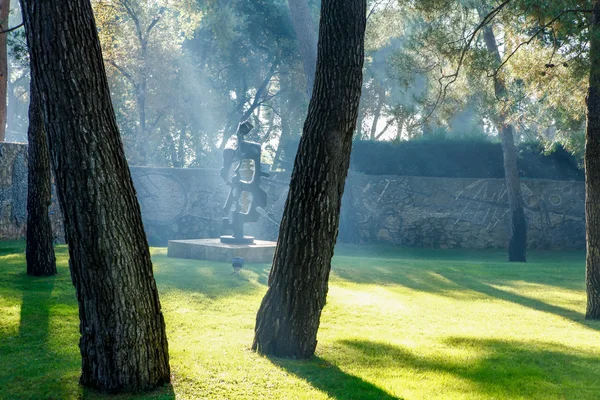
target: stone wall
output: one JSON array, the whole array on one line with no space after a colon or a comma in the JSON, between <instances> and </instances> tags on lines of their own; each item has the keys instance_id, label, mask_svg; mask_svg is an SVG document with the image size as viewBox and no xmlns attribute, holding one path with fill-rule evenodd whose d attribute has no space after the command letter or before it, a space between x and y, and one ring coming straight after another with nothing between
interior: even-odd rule
<instances>
[{"instance_id":1,"label":"stone wall","mask_svg":"<svg viewBox=\"0 0 600 400\"><path fill-rule=\"evenodd\" d=\"M459 179L362 175L350 174L347 181L340 226L340 240L346 242L374 242L423 247L501 248L507 246L509 223L506 187L503 179ZM143 168L133 167L132 172L138 193L147 232L153 243L164 244L169 239L216 237L220 234L222 209L229 188L221 181L217 170ZM585 248L584 185L581 181L564 181L523 180L521 184L529 227L528 242L530 248ZM267 240L276 240L289 185L289 173L273 174L263 185L268 194L268 205L257 225L247 227L248 233Z\"/></svg>"},{"instance_id":2,"label":"stone wall","mask_svg":"<svg viewBox=\"0 0 600 400\"><path fill-rule=\"evenodd\" d=\"M428 247L503 248L507 245L509 224L506 188L502 179L458 179L388 176L373 176L350 174L347 182L341 217L340 240L346 242L388 243L409 246ZM228 191L216 170L132 167L131 170L149 240L152 245L166 245L166 240L217 237L221 234L222 210ZM584 182L560 181L522 180L522 186L529 228L528 242L530 248L585 248ZM26 174L26 154L24 145L1 144L0 149L0 239L17 239L23 237L25 224ZM289 173L278 173L263 181L269 204L258 223L248 227L247 232L261 239L272 240L276 239L289 185ZM53 215L58 215L55 205Z\"/></svg>"},{"instance_id":3,"label":"stone wall","mask_svg":"<svg viewBox=\"0 0 600 400\"><path fill-rule=\"evenodd\" d=\"M0 144L0 238L7 240L14 240L23 238L25 234L26 216L27 178L27 147L21 144L5 143Z\"/></svg>"},{"instance_id":4,"label":"stone wall","mask_svg":"<svg viewBox=\"0 0 600 400\"><path fill-rule=\"evenodd\" d=\"M0 240L20 240L25 238L27 201L27 169L28 157L26 145L17 143L0 143ZM64 234L62 228L62 219L55 192L53 187L52 200L52 205L49 210L54 233L55 242L64 242Z\"/></svg>"},{"instance_id":5,"label":"stone wall","mask_svg":"<svg viewBox=\"0 0 600 400\"><path fill-rule=\"evenodd\" d=\"M399 244L408 246L431 247L495 248L507 246L510 226L506 187L503 179L456 179L388 176L368 176L352 175L347 184L346 211L354 220L354 224L347 225L356 230L361 240ZM528 244L530 248L585 248L584 182L571 181L522 180L521 187L526 207L525 211L528 224Z\"/></svg>"}]
</instances>

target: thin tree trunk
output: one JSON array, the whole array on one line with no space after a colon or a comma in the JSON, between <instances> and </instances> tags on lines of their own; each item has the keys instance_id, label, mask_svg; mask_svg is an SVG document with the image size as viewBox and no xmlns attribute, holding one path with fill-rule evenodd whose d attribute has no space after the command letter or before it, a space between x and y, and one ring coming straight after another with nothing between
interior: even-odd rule
<instances>
[{"instance_id":1,"label":"thin tree trunk","mask_svg":"<svg viewBox=\"0 0 600 400\"><path fill-rule=\"evenodd\" d=\"M304 70L306 79L306 92L309 99L312 93L314 84L317 59L317 34L310 10L307 0L288 0L292 21L296 34L302 57Z\"/></svg>"},{"instance_id":2,"label":"thin tree trunk","mask_svg":"<svg viewBox=\"0 0 600 400\"><path fill-rule=\"evenodd\" d=\"M401 118L397 118L396 123L397 121L397 128L396 137L395 137L397 141L400 141L402 137L402 132L404 124L404 120Z\"/></svg>"},{"instance_id":3,"label":"thin tree trunk","mask_svg":"<svg viewBox=\"0 0 600 400\"><path fill-rule=\"evenodd\" d=\"M140 161L142 166L148 166L148 154L150 147L150 137L147 137L146 123L145 96L145 91L141 88L146 85L140 85L139 92L137 95L138 113L139 122L138 131L138 142L140 146Z\"/></svg>"},{"instance_id":4,"label":"thin tree trunk","mask_svg":"<svg viewBox=\"0 0 600 400\"><path fill-rule=\"evenodd\" d=\"M507 118L501 110L496 116L494 121L501 137L504 163L504 168L505 176L511 220L511 225L508 254L510 262L526 262L527 233L527 226L525 216L518 172L516 147L514 143L514 129L512 125L507 122ZM489 52L499 65L501 58L494 33L491 26L487 26L483 28L484 41ZM497 74L494 78L495 96L500 99L505 98L507 94L506 86L503 79Z\"/></svg>"},{"instance_id":5,"label":"thin tree trunk","mask_svg":"<svg viewBox=\"0 0 600 400\"><path fill-rule=\"evenodd\" d=\"M281 123L281 132L277 148L273 162L272 170L276 170L281 165L283 152L292 135L289 121L291 117L288 98L289 76L287 75L287 71L283 71L280 75L280 89L282 93L279 97L279 107Z\"/></svg>"},{"instance_id":6,"label":"thin tree trunk","mask_svg":"<svg viewBox=\"0 0 600 400\"><path fill-rule=\"evenodd\" d=\"M44 130L41 106L38 94L34 86L34 79L32 74L30 89L29 122L28 133L28 180L27 213L26 248L27 274L34 276L49 276L57 273L53 243L53 232L48 211L51 204L51 184L50 157L46 135Z\"/></svg>"},{"instance_id":7,"label":"thin tree trunk","mask_svg":"<svg viewBox=\"0 0 600 400\"><path fill-rule=\"evenodd\" d=\"M171 163L172 167L177 168L181 168L182 166L179 162L178 153L175 144L175 140L170 132L165 136L165 140L167 140L169 146L169 150L171 161Z\"/></svg>"},{"instance_id":8,"label":"thin tree trunk","mask_svg":"<svg viewBox=\"0 0 600 400\"><path fill-rule=\"evenodd\" d=\"M79 304L82 368L81 383L85 386L112 392L153 389L170 381L170 372L165 324L153 275L151 259L132 180L125 157L112 105L90 0L59 0L49 1L21 0L22 9L30 54L31 66L41 100L43 115L48 137L69 250L71 275Z\"/></svg>"},{"instance_id":9,"label":"thin tree trunk","mask_svg":"<svg viewBox=\"0 0 600 400\"><path fill-rule=\"evenodd\" d=\"M362 70L364 58L364 35L366 20L366 0L322 0L318 61L315 84L295 163L281 226L268 288L257 315L253 348L261 353L278 356L308 358L314 354L321 312L326 299L331 261L338 232L341 201L348 169L353 135L356 125L362 82Z\"/></svg>"},{"instance_id":10,"label":"thin tree trunk","mask_svg":"<svg viewBox=\"0 0 600 400\"><path fill-rule=\"evenodd\" d=\"M178 144L177 155L178 153L178 158L181 168L185 167L186 157L186 148L187 132L188 126L186 125L181 128Z\"/></svg>"},{"instance_id":11,"label":"thin tree trunk","mask_svg":"<svg viewBox=\"0 0 600 400\"><path fill-rule=\"evenodd\" d=\"M7 34L0 34L0 142L5 141L6 135L7 109L8 68L8 59ZM0 30L4 30L8 29L10 6L10 0L0 0Z\"/></svg>"},{"instance_id":12,"label":"thin tree trunk","mask_svg":"<svg viewBox=\"0 0 600 400\"><path fill-rule=\"evenodd\" d=\"M19 100L15 93L15 89L20 81L25 78L22 76L14 82L8 82L7 95L7 120L6 129L9 133L11 130L15 131L15 118L18 112L18 104ZM10 76L10 70L8 75Z\"/></svg>"},{"instance_id":13,"label":"thin tree trunk","mask_svg":"<svg viewBox=\"0 0 600 400\"><path fill-rule=\"evenodd\" d=\"M359 140L363 140L362 133L362 128L364 117L364 112L363 108L359 106L359 111L357 119L357 124L355 132L355 139Z\"/></svg>"},{"instance_id":14,"label":"thin tree trunk","mask_svg":"<svg viewBox=\"0 0 600 400\"><path fill-rule=\"evenodd\" d=\"M514 142L512 125L508 124L503 124L500 128L503 154L505 178L507 187L508 200L511 218L511 225L508 254L510 262L526 262L527 230L526 218L525 216L517 164L517 152Z\"/></svg>"},{"instance_id":15,"label":"thin tree trunk","mask_svg":"<svg viewBox=\"0 0 600 400\"><path fill-rule=\"evenodd\" d=\"M378 101L374 114L373 121L370 132L370 140L373 141L377 140L377 127L383 106L385 102L385 89L376 83L377 87Z\"/></svg>"},{"instance_id":16,"label":"thin tree trunk","mask_svg":"<svg viewBox=\"0 0 600 400\"><path fill-rule=\"evenodd\" d=\"M590 32L590 60L591 64L589 86L587 98L587 123L585 153L586 199L586 240L587 246L586 269L586 284L587 298L586 319L600 320L600 314L600 0L595 0L593 7L593 20Z\"/></svg>"}]
</instances>

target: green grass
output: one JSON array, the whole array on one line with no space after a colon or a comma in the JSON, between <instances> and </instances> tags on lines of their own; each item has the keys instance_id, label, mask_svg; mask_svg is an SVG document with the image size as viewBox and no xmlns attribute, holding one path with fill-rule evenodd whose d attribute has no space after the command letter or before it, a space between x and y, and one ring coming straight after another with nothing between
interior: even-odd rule
<instances>
[{"instance_id":1,"label":"green grass","mask_svg":"<svg viewBox=\"0 0 600 400\"><path fill-rule=\"evenodd\" d=\"M225 263L168 259L164 248L153 249L155 272L168 329L173 385L143 396L120 396L116 398L209 399L539 399L600 399L600 323L585 321L584 258L583 252L530 252L528 264L507 264L503 251L423 250L382 247L337 247L327 304L322 316L317 356L309 361L270 359L251 352L255 314L266 288L269 266L262 264L248 265L239 276L231 275L231 267ZM67 265L66 248L58 247L59 275L52 278L27 278L22 243L0 243L0 399L43 399L106 398L101 394L85 390L78 385L80 363L77 307Z\"/></svg>"}]
</instances>

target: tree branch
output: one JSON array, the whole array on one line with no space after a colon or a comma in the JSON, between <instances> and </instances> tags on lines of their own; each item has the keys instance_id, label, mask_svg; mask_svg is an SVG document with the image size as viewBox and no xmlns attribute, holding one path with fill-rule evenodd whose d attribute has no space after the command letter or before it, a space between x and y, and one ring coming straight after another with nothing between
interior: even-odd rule
<instances>
[{"instance_id":1,"label":"tree branch","mask_svg":"<svg viewBox=\"0 0 600 400\"><path fill-rule=\"evenodd\" d=\"M370 10L366 18L367 23L369 20L369 19L375 11L377 7L385 1L386 0L378 0L380 1L376 1ZM391 2L391 0L388 0L388 1L385 7L384 6L384 11L388 8Z\"/></svg>"},{"instance_id":2,"label":"tree branch","mask_svg":"<svg viewBox=\"0 0 600 400\"><path fill-rule=\"evenodd\" d=\"M465 57L478 33L494 19L500 12L504 8L513 0L504 0L503 2L487 14L468 37L466 45L462 48L458 62L458 65L454 73L447 75L442 73L442 76L437 80L440 87L438 95L430 112L424 117L423 121L427 121L433 114L439 105L446 97L449 86L456 81L462 68ZM446 79L450 79L447 83L443 84Z\"/></svg>"},{"instance_id":3,"label":"tree branch","mask_svg":"<svg viewBox=\"0 0 600 400\"><path fill-rule=\"evenodd\" d=\"M150 24L146 30L146 37L149 35L152 30L161 19L166 9L166 7L161 7L157 16L155 16Z\"/></svg>"},{"instance_id":4,"label":"tree branch","mask_svg":"<svg viewBox=\"0 0 600 400\"><path fill-rule=\"evenodd\" d=\"M24 23L23 22L18 25L11 28L5 30L1 30L0 33L1 34L5 34L9 33L18 29L24 25ZM1 29L1 25L0 27Z\"/></svg>"},{"instance_id":5,"label":"tree branch","mask_svg":"<svg viewBox=\"0 0 600 400\"><path fill-rule=\"evenodd\" d=\"M520 43L500 64L491 75L488 75L488 77L495 77L499 73L502 68L522 46L530 44L535 38L547 28L555 22L559 20L563 15L570 13L588 12L592 12L594 10L587 10L572 9L568 10L564 10L548 22L540 27L529 39L525 41Z\"/></svg>"},{"instance_id":6,"label":"tree branch","mask_svg":"<svg viewBox=\"0 0 600 400\"><path fill-rule=\"evenodd\" d=\"M392 124L394 121L393 117L392 119L388 120L388 121L386 125L382 131L379 134L375 135L375 140L378 140L388 129Z\"/></svg>"},{"instance_id":7,"label":"tree branch","mask_svg":"<svg viewBox=\"0 0 600 400\"><path fill-rule=\"evenodd\" d=\"M130 83L136 90L138 89L138 85L136 82L134 77L123 68L111 60L107 60L107 62L121 73Z\"/></svg>"},{"instance_id":8,"label":"tree branch","mask_svg":"<svg viewBox=\"0 0 600 400\"><path fill-rule=\"evenodd\" d=\"M136 29L136 33L141 45L144 41L144 38L139 19L127 0L120 0L120 2L123 6L126 9L127 13L133 21Z\"/></svg>"}]
</instances>

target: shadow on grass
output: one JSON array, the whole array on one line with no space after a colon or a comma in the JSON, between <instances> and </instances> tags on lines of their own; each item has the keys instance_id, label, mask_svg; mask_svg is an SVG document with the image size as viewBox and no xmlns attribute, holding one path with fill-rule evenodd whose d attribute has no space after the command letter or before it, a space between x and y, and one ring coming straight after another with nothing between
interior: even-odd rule
<instances>
[{"instance_id":1,"label":"shadow on grass","mask_svg":"<svg viewBox=\"0 0 600 400\"><path fill-rule=\"evenodd\" d=\"M418 249L383 246L343 246L341 250L336 249L336 255L333 260L333 272L340 277L357 283L398 284L418 291L442 293L456 289L456 284L433 279L437 273L471 276L496 283L519 280L526 282L557 287L570 290L580 290L584 288L585 251L538 251L529 253L530 263L508 263L504 252L495 250L443 249Z\"/></svg>"},{"instance_id":2,"label":"shadow on grass","mask_svg":"<svg viewBox=\"0 0 600 400\"><path fill-rule=\"evenodd\" d=\"M160 290L166 292L173 289L189 292L195 292L200 293L210 299L216 299L225 297L245 295L252 295L261 287L266 286L271 266L270 264L259 264L247 263L239 274L232 274L233 270L230 263L212 261L169 258L164 254L154 251L152 257L154 265L154 275Z\"/></svg>"},{"instance_id":3,"label":"shadow on grass","mask_svg":"<svg viewBox=\"0 0 600 400\"><path fill-rule=\"evenodd\" d=\"M478 292L487 296L513 303L538 311L553 314L562 317L589 328L596 330L600 330L600 321L589 321L585 319L585 314L574 310L550 304L540 300L497 288L485 282L469 279L463 279L462 282L464 288ZM449 275L447 279L452 279Z\"/></svg>"},{"instance_id":4,"label":"shadow on grass","mask_svg":"<svg viewBox=\"0 0 600 400\"><path fill-rule=\"evenodd\" d=\"M0 366L0 398L68 398L73 396L72 388L76 386L76 378L80 365L78 353L73 353L76 343L71 346L66 345L59 333L51 330L52 309L57 303L53 293L56 285L60 285L61 277L30 277L25 274L14 271L13 283L16 290L3 292L17 299L20 295L20 317L17 331L8 330L0 339L0 351L4 368Z\"/></svg>"},{"instance_id":5,"label":"shadow on grass","mask_svg":"<svg viewBox=\"0 0 600 400\"><path fill-rule=\"evenodd\" d=\"M3 319L0 313L0 399L61 399L72 398L95 399L175 399L175 394L171 385L151 393L115 396L92 391L79 386L78 382L81 366L81 360L77 344L79 339L77 303L67 264L68 253L65 245L56 247L58 275L51 277L30 277L25 274L26 265L23 242L0 242L0 297L6 306L18 308L11 318ZM12 262L4 262L7 258Z\"/></svg>"},{"instance_id":6,"label":"shadow on grass","mask_svg":"<svg viewBox=\"0 0 600 400\"><path fill-rule=\"evenodd\" d=\"M554 314L595 330L600 330L600 322L585 320L584 310L579 311L547 303L543 301L510 291L500 289L494 286L510 286L517 282L524 282L558 288L562 290L584 291L584 272L585 260L583 252L534 252L534 258L545 263L520 263L471 261L459 262L450 260L443 263L431 260L409 259L385 259L375 258L360 265L360 258L342 257L336 260L332 269L334 277L352 282L363 284L372 284L384 286L397 285L416 291L434 294L451 298L464 298L469 295L475 300L483 295L514 303L534 310ZM469 253L464 250L452 252L454 256ZM444 253L438 250L433 253Z\"/></svg>"},{"instance_id":7,"label":"shadow on grass","mask_svg":"<svg viewBox=\"0 0 600 400\"><path fill-rule=\"evenodd\" d=\"M128 400L132 399L139 400L176 400L176 395L172 386L173 385L166 385L165 387L148 392L129 394L109 394L82 387L82 398L86 400L102 400L106 399L115 400Z\"/></svg>"},{"instance_id":8,"label":"shadow on grass","mask_svg":"<svg viewBox=\"0 0 600 400\"><path fill-rule=\"evenodd\" d=\"M397 346L364 340L347 340L339 342L349 351L355 353L354 360L366 367L392 371L400 369L408 369L422 374L439 373L447 373L469 381L474 384L474 390L486 398L510 398L541 399L554 398L597 399L599 390L598 381L600 377L600 357L596 355L578 353L566 347L548 343L533 343L463 338L450 338L445 342L450 346L473 352L480 357L470 357L466 360L457 360L440 354L435 357L424 357Z\"/></svg>"},{"instance_id":9,"label":"shadow on grass","mask_svg":"<svg viewBox=\"0 0 600 400\"><path fill-rule=\"evenodd\" d=\"M334 365L319 357L316 356L306 361L301 361L271 357L270 361L274 364L279 366L288 372L296 376L305 380L314 387L326 393L331 397L338 400L355 399L402 400L402 398L396 397L390 394L384 390L356 376L344 372Z\"/></svg>"},{"instance_id":10,"label":"shadow on grass","mask_svg":"<svg viewBox=\"0 0 600 400\"><path fill-rule=\"evenodd\" d=\"M0 257L8 255L17 254L23 254L25 250L25 242L21 241L4 241L0 243Z\"/></svg>"}]
</instances>

